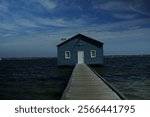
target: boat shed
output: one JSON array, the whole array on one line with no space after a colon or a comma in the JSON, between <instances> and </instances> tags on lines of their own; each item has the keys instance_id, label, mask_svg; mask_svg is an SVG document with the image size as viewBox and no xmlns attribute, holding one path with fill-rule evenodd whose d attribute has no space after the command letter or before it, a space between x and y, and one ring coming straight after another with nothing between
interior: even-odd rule
<instances>
[{"instance_id":1,"label":"boat shed","mask_svg":"<svg viewBox=\"0 0 150 117\"><path fill-rule=\"evenodd\" d=\"M63 42L58 45L57 46L57 62L58 66L62 66L66 65L73 66L71 65L81 64L96 65L102 65L103 63L103 43L101 42L86 36L81 34L78 34Z\"/></svg>"}]
</instances>

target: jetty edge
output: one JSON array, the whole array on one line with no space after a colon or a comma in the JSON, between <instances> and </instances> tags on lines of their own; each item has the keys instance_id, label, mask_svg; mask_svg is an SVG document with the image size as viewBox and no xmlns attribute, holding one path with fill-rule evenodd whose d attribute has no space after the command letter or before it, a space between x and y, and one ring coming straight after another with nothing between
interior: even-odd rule
<instances>
[{"instance_id":1,"label":"jetty edge","mask_svg":"<svg viewBox=\"0 0 150 117\"><path fill-rule=\"evenodd\" d=\"M76 66L74 68L67 86L61 98L61 100L124 100L127 98L124 96L117 90L112 86L103 78L91 68L85 64L76 64Z\"/></svg>"}]
</instances>

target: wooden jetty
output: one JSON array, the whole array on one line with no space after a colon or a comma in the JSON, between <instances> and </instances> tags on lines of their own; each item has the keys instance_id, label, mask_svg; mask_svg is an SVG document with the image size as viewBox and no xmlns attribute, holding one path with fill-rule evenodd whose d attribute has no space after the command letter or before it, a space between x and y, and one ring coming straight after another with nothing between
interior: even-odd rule
<instances>
[{"instance_id":1,"label":"wooden jetty","mask_svg":"<svg viewBox=\"0 0 150 117\"><path fill-rule=\"evenodd\" d=\"M93 71L85 64L77 64L74 69L72 73L71 77L65 90L61 98L63 100L119 100L123 99L123 97L107 83L99 76Z\"/></svg>"}]
</instances>

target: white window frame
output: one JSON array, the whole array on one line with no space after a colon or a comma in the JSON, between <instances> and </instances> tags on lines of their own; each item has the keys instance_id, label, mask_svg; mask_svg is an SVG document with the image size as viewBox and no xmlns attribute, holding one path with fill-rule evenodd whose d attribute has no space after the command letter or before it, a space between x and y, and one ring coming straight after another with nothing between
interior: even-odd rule
<instances>
[{"instance_id":1,"label":"white window frame","mask_svg":"<svg viewBox=\"0 0 150 117\"><path fill-rule=\"evenodd\" d=\"M69 51L65 51L65 59L70 59L71 57L71 52Z\"/></svg>"},{"instance_id":2,"label":"white window frame","mask_svg":"<svg viewBox=\"0 0 150 117\"><path fill-rule=\"evenodd\" d=\"M96 50L91 50L90 52L91 58L96 58Z\"/></svg>"}]
</instances>

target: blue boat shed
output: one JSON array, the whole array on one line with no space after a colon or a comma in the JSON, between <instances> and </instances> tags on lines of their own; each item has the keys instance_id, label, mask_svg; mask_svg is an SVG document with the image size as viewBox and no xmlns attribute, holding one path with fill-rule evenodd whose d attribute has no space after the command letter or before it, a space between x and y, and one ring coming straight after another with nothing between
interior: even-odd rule
<instances>
[{"instance_id":1,"label":"blue boat shed","mask_svg":"<svg viewBox=\"0 0 150 117\"><path fill-rule=\"evenodd\" d=\"M63 42L58 45L57 46L57 62L58 66L62 66L67 65L71 66L77 64L82 64L84 63L90 65L102 65L103 63L103 43L101 42L86 36L81 34L78 34Z\"/></svg>"}]
</instances>

